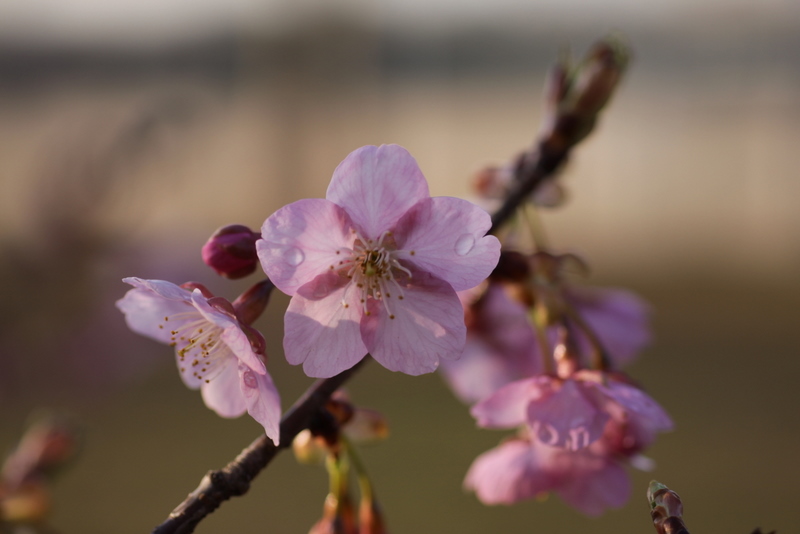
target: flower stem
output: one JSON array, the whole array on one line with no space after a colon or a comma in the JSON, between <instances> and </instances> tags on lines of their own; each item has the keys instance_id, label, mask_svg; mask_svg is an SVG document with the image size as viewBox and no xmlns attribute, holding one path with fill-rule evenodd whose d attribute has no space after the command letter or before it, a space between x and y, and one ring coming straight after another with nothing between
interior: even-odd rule
<instances>
[{"instance_id":1,"label":"flower stem","mask_svg":"<svg viewBox=\"0 0 800 534\"><path fill-rule=\"evenodd\" d=\"M601 371L606 371L610 369L610 359L599 338L594 331L577 312L571 304L564 302L564 310L567 317L570 320L582 331L589 341L592 351L591 358L592 368Z\"/></svg>"}]
</instances>

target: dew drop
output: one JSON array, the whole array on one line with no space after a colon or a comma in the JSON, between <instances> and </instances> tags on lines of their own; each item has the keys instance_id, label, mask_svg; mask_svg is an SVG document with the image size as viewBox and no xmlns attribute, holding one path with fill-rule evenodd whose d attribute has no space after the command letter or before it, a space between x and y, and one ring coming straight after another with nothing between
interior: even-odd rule
<instances>
[{"instance_id":1,"label":"dew drop","mask_svg":"<svg viewBox=\"0 0 800 534\"><path fill-rule=\"evenodd\" d=\"M257 379L254 372L251 370L247 370L243 375L243 381L245 385L249 388L253 389L257 388Z\"/></svg>"},{"instance_id":2,"label":"dew drop","mask_svg":"<svg viewBox=\"0 0 800 534\"><path fill-rule=\"evenodd\" d=\"M473 248L475 244L475 238L470 234L462 234L456 241L455 246L455 250L456 254L463 256L469 253Z\"/></svg>"},{"instance_id":3,"label":"dew drop","mask_svg":"<svg viewBox=\"0 0 800 534\"><path fill-rule=\"evenodd\" d=\"M304 261L305 257L303 251L295 247L293 247L286 250L284 254L284 258L287 263L292 266L298 266Z\"/></svg>"}]
</instances>

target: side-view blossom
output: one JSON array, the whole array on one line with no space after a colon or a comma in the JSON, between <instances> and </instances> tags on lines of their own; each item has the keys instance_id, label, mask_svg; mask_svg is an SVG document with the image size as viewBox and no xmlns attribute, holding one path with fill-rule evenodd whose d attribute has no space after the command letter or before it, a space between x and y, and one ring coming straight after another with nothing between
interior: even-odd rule
<instances>
[{"instance_id":1,"label":"side-view blossom","mask_svg":"<svg viewBox=\"0 0 800 534\"><path fill-rule=\"evenodd\" d=\"M431 198L426 181L412 155L398 145L364 146L348 155L334 172L325 199L304 199L281 208L265 221L257 248L261 264L275 286L292 297L285 318L284 351L290 364L302 364L307 375L327 378L355 365L368 353L387 369L415 375L434 371L442 359L457 359L463 350L466 332L462 307L455 292L475 287L491 273L499 258L499 240L486 234L491 224L489 215L477 206L458 198L442 197Z\"/></svg>"},{"instance_id":2,"label":"side-view blossom","mask_svg":"<svg viewBox=\"0 0 800 534\"><path fill-rule=\"evenodd\" d=\"M650 318L650 307L641 297L630 291L618 288L605 288L581 286L571 286L563 289L564 298L573 307L599 339L614 367L618 368L632 362L651 341ZM591 342L583 332L577 331L575 340L582 353L591 350Z\"/></svg>"},{"instance_id":3,"label":"side-view blossom","mask_svg":"<svg viewBox=\"0 0 800 534\"><path fill-rule=\"evenodd\" d=\"M470 404L483 399L507 383L542 372L544 358L531 317L531 311L525 304L510 296L505 283L490 282L483 293L476 297L472 292L461 292L468 328L464 352L460 360L443 362L442 369L444 377L456 395L463 401ZM532 299L545 298L555 308L571 307L596 337L614 369L631 362L650 340L649 307L641 298L625 290L607 288L560 286L545 294L534 294ZM573 333L577 351L585 364L590 363L590 356L595 348L586 333L579 328L574 328ZM544 327L548 346L553 347L559 343L559 324Z\"/></svg>"},{"instance_id":4,"label":"side-view blossom","mask_svg":"<svg viewBox=\"0 0 800 534\"><path fill-rule=\"evenodd\" d=\"M461 359L442 361L441 372L455 394L466 403L472 404L487 397L503 386L513 381L540 373L542 369L542 359L526 308L520 303L509 298L500 284L489 283L485 290L476 301L469 291L458 293L465 307L467 330L466 344Z\"/></svg>"},{"instance_id":5,"label":"side-view blossom","mask_svg":"<svg viewBox=\"0 0 800 534\"><path fill-rule=\"evenodd\" d=\"M174 347L180 375L187 387L200 390L205 404L220 416L230 418L238 417L247 412L264 427L265 433L277 446L279 439L279 426L281 413L279 394L263 362L264 340L258 332L239 321L231 304L221 297L215 297L205 288L197 284L189 284L192 290L164 281L126 278L122 281L134 286L117 303L117 307L124 313L128 326L135 332Z\"/></svg>"}]
</instances>

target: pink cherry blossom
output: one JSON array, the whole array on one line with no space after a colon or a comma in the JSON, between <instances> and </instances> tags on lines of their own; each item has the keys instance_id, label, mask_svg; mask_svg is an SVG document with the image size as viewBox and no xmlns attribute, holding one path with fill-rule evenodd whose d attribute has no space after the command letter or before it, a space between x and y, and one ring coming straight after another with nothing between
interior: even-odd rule
<instances>
[{"instance_id":1,"label":"pink cherry blossom","mask_svg":"<svg viewBox=\"0 0 800 534\"><path fill-rule=\"evenodd\" d=\"M466 344L461 358L442 362L441 371L456 395L465 403L473 403L483 399L510 382L542 372L542 359L527 312L524 306L508 297L500 284L490 283L481 297L473 303L468 291L458 293L468 315Z\"/></svg>"},{"instance_id":2,"label":"pink cherry blossom","mask_svg":"<svg viewBox=\"0 0 800 534\"><path fill-rule=\"evenodd\" d=\"M264 427L266 435L278 445L281 410L279 395L260 355L263 354L263 340L258 333L238 320L230 303L219 297L212 297L205 288L197 287L190 291L169 282L126 277L123 281L133 286L117 303L117 307L124 313L129 327L135 332L174 347L180 376L190 389L200 389L205 404L220 416L229 418L238 417L247 412Z\"/></svg>"},{"instance_id":3,"label":"pink cherry blossom","mask_svg":"<svg viewBox=\"0 0 800 534\"><path fill-rule=\"evenodd\" d=\"M277 288L292 297L285 318L284 351L290 364L302 364L307 375L328 378L358 363L368 352L387 369L414 375L435 371L441 359L458 359L466 341L463 310L455 292L474 287L488 276L498 261L500 244L494 236L484 236L491 223L487 212L464 200L447 197L430 198L426 181L413 157L399 145L365 146L351 153L335 170L325 199L305 199L281 208L265 221L257 249L263 268Z\"/></svg>"},{"instance_id":4,"label":"pink cherry blossom","mask_svg":"<svg viewBox=\"0 0 800 534\"><path fill-rule=\"evenodd\" d=\"M599 516L608 508L618 508L623 506L630 496L630 482L620 459L609 453L601 442L576 451L546 445L523 437L509 440L479 456L473 463L466 476L464 484L467 489L473 490L483 503L492 505L503 504L509 505L527 499L554 492L570 505L589 516Z\"/></svg>"},{"instance_id":5,"label":"pink cherry blossom","mask_svg":"<svg viewBox=\"0 0 800 534\"><path fill-rule=\"evenodd\" d=\"M442 369L445 379L458 397L466 403L473 403L483 399L510 382L537 374L542 368L543 357L528 310L524 305L510 297L501 283L489 283L482 295L471 292L459 292L468 319L468 328L464 352L460 360L443 362ZM588 287L565 287L559 291L562 298L572 306L598 338L613 368L629 363L650 340L649 308L641 298L626 290ZM586 334L580 328L573 328L574 340L583 362L589 365L593 348ZM559 342L559 326L554 325L546 328L548 344L554 348Z\"/></svg>"},{"instance_id":6,"label":"pink cherry blossom","mask_svg":"<svg viewBox=\"0 0 800 534\"><path fill-rule=\"evenodd\" d=\"M564 297L597 335L615 368L626 365L633 361L640 351L651 342L650 321L650 306L640 297L629 291L616 288L604 288L580 286L564 287ZM583 332L578 331L576 337L580 350L585 353L590 350L590 343Z\"/></svg>"},{"instance_id":7,"label":"pink cherry blossom","mask_svg":"<svg viewBox=\"0 0 800 534\"><path fill-rule=\"evenodd\" d=\"M510 383L471 410L481 426L500 428L523 427L520 435L481 455L473 463L465 479L465 486L475 491L480 500L487 504L509 504L553 491L569 504L587 515L598 516L607 508L618 508L628 500L630 484L623 466L626 462L640 468L651 467L652 462L639 454L654 441L656 433L672 429L672 423L666 412L645 393L627 382L623 376L583 370L564 379L543 375Z\"/></svg>"},{"instance_id":8,"label":"pink cherry blossom","mask_svg":"<svg viewBox=\"0 0 800 534\"><path fill-rule=\"evenodd\" d=\"M619 444L627 443L630 450L637 452L654 441L655 434L672 428L671 420L664 410L646 393L615 376L597 371L581 370L571 376L564 378L542 375L509 383L472 408L471 412L480 426L491 428L510 428L527 425L534 440L548 445L573 450L583 449L602 437L610 421L619 428Z\"/></svg>"}]
</instances>

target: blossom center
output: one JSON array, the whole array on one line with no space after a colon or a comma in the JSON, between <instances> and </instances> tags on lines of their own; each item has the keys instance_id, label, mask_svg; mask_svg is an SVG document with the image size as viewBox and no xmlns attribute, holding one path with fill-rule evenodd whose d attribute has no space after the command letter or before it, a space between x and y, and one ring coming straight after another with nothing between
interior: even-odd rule
<instances>
[{"instance_id":1,"label":"blossom center","mask_svg":"<svg viewBox=\"0 0 800 534\"><path fill-rule=\"evenodd\" d=\"M178 358L180 371L183 374L191 373L192 377L207 383L216 375L215 371L219 368L218 363L223 360L229 350L227 346L220 338L225 329L210 322L197 312L191 311L174 314L164 318L164 323L160 324L160 328L170 328L171 340L170 346L175 347Z\"/></svg>"},{"instance_id":2,"label":"blossom center","mask_svg":"<svg viewBox=\"0 0 800 534\"><path fill-rule=\"evenodd\" d=\"M369 299L381 301L388 314L390 319L395 319L389 300L395 298L399 300L404 299L402 288L397 278L403 275L411 277L411 272L398 261L397 256L400 251L396 250L396 244L390 231L382 233L378 240L366 239L358 234L352 248L337 250L336 254L345 256L339 263L338 272L352 281L351 287L355 287L365 314L370 315L368 304ZM349 287L343 299L343 307L349 307L347 296L349 292Z\"/></svg>"}]
</instances>

